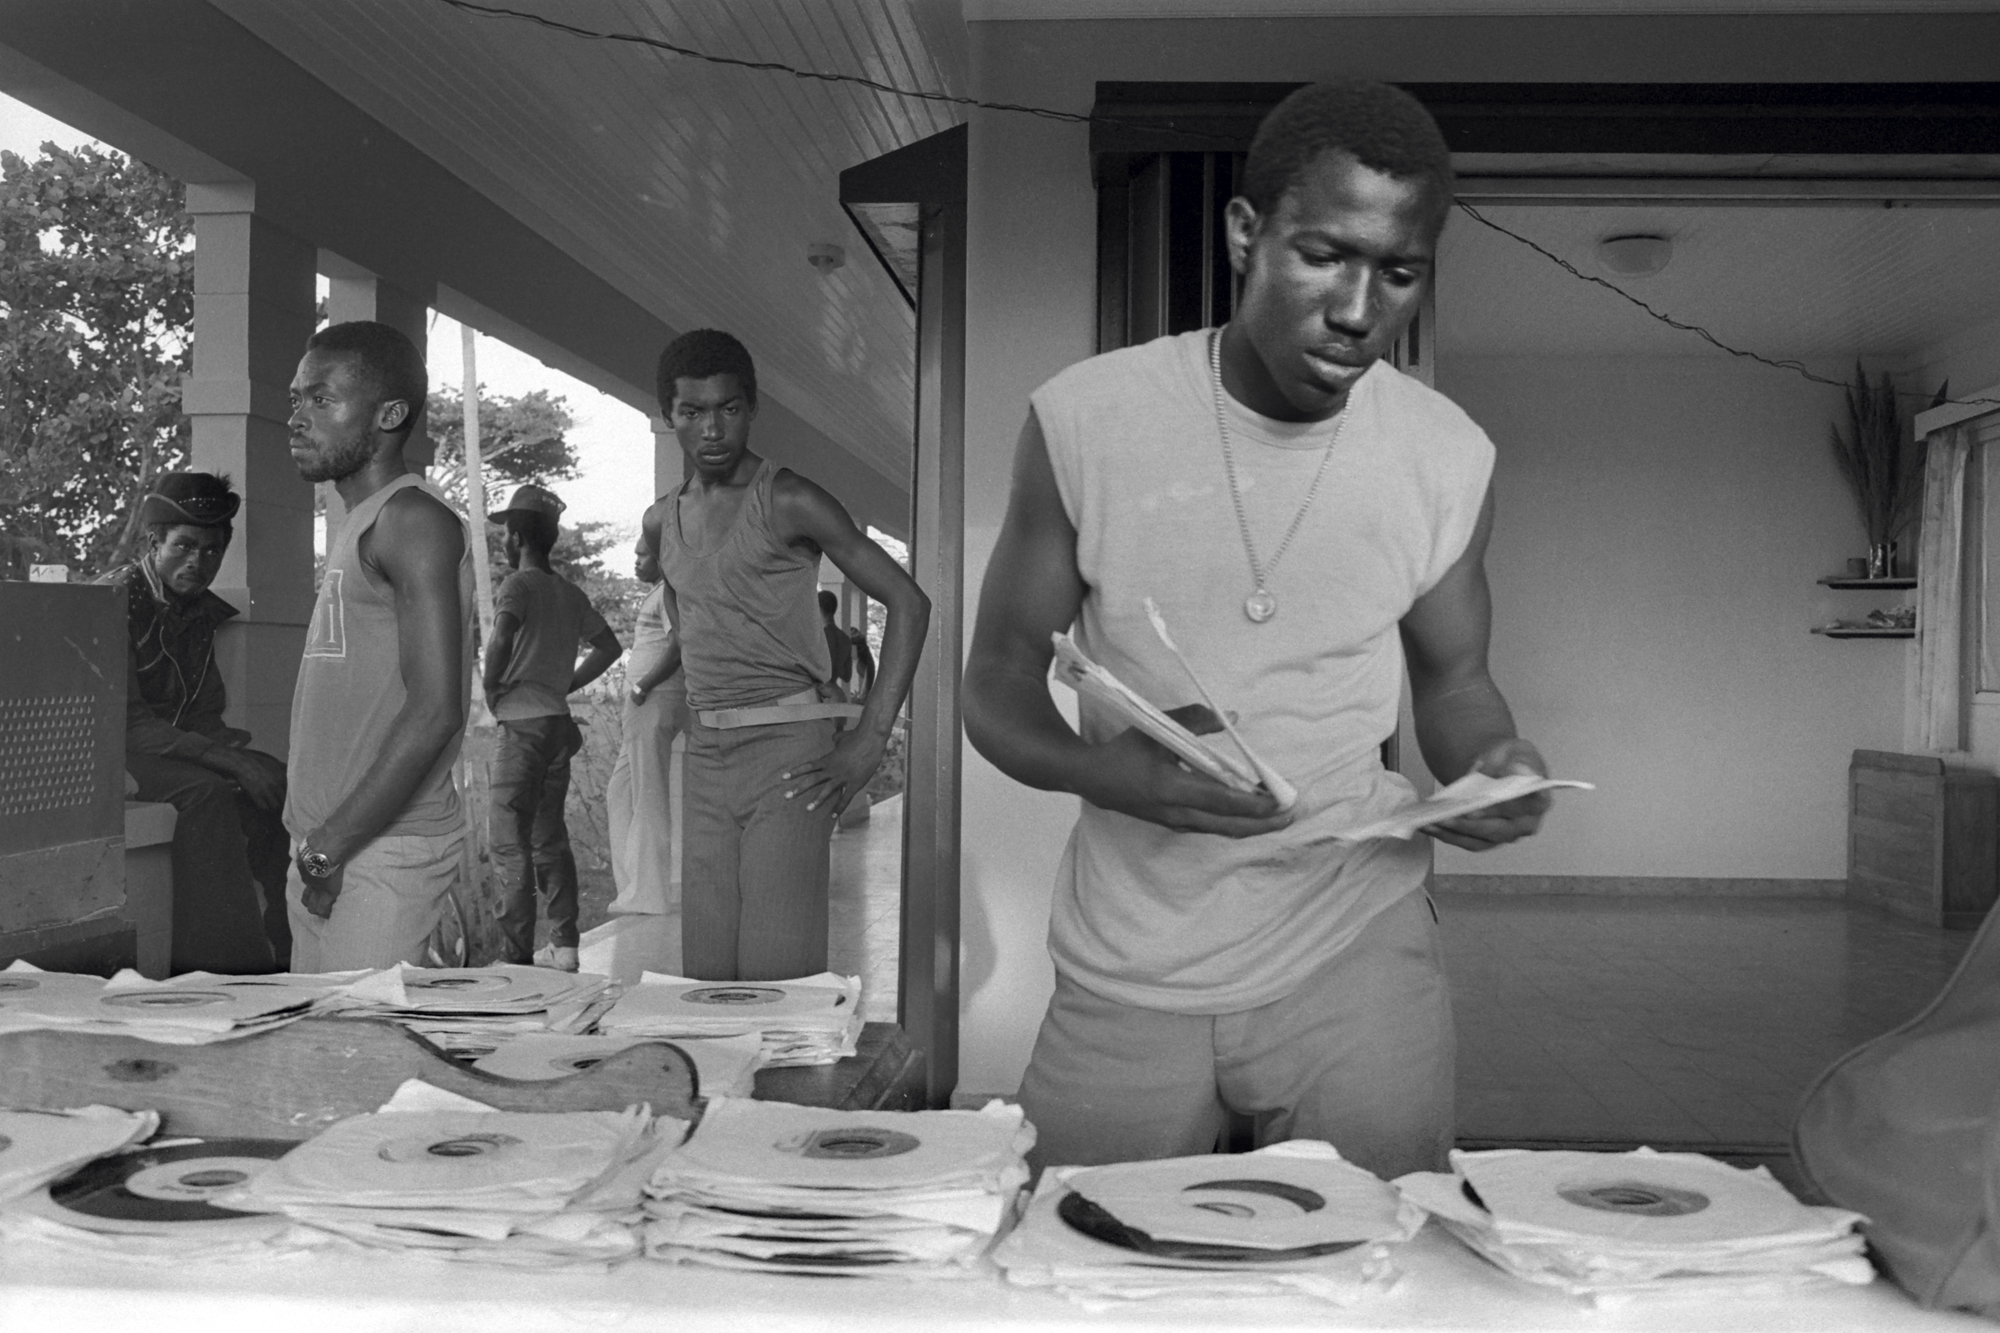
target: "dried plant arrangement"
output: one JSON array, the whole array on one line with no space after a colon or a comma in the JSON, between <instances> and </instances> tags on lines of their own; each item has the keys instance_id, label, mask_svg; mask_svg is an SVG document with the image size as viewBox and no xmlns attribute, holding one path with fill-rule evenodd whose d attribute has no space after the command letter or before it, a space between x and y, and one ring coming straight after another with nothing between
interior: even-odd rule
<instances>
[{"instance_id":1,"label":"dried plant arrangement","mask_svg":"<svg viewBox=\"0 0 2000 1333\"><path fill-rule=\"evenodd\" d=\"M1847 422L1844 434L1839 423L1829 425L1829 438L1834 457L1859 506L1871 551L1895 541L1916 517L1922 501L1926 448L1924 439L1910 437L1893 382L1886 371L1872 387L1857 360L1853 384L1846 387ZM1930 405L1936 406L1948 400L1948 381L1940 386Z\"/></svg>"}]
</instances>

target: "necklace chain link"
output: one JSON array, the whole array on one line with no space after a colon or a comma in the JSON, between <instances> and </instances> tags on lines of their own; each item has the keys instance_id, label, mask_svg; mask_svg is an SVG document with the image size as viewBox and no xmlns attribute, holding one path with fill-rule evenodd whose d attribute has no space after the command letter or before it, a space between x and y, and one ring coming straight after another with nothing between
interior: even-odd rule
<instances>
[{"instance_id":1,"label":"necklace chain link","mask_svg":"<svg viewBox=\"0 0 2000 1333\"><path fill-rule=\"evenodd\" d=\"M1246 613L1253 622L1262 623L1276 614L1276 600L1266 585L1301 526L1320 489L1329 462L1346 423L1348 413L1341 411L1304 500L1266 565L1261 565L1255 550L1235 466L1220 365L1221 329L1215 330L1210 339L1209 360L1215 412L1233 508L1255 588L1245 604Z\"/></svg>"}]
</instances>

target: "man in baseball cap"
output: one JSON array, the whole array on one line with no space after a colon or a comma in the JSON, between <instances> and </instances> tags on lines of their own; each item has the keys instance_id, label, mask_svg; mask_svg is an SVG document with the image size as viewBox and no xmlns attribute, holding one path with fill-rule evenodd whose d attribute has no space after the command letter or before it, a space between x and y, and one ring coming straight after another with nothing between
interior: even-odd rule
<instances>
[{"instance_id":1,"label":"man in baseball cap","mask_svg":"<svg viewBox=\"0 0 2000 1333\"><path fill-rule=\"evenodd\" d=\"M215 631L239 611L209 590L231 540L241 500L225 477L199 472L170 472L159 477L139 506L143 543L139 557L99 580L125 587L128 625L127 767L143 800L171 803L176 809L171 970L262 973L284 965L291 949L283 898L288 852L280 816L285 794L285 764L249 746L250 733L224 724L225 688L214 658Z\"/></svg>"},{"instance_id":2,"label":"man in baseball cap","mask_svg":"<svg viewBox=\"0 0 2000 1333\"><path fill-rule=\"evenodd\" d=\"M513 570L496 591L494 632L483 665L483 690L501 730L491 781L490 842L500 888L503 961L578 970L578 875L563 816L572 757L581 747L581 734L570 714L566 696L599 677L623 652L622 644L582 591L550 568L550 554L559 537L563 502L547 488L531 483L518 487L508 505L488 517L506 527L505 550ZM549 943L538 956L534 947L538 890L549 899ZM579 663L576 648L587 640L590 650Z\"/></svg>"}]
</instances>

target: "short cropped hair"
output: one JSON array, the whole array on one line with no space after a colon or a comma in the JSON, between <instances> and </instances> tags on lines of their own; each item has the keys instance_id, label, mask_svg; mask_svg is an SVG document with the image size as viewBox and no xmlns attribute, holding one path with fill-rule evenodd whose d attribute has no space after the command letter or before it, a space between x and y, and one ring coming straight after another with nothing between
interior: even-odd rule
<instances>
[{"instance_id":1,"label":"short cropped hair","mask_svg":"<svg viewBox=\"0 0 2000 1333\"><path fill-rule=\"evenodd\" d=\"M659 358L656 377L656 393L662 414L669 414L676 395L677 380L685 378L698 380L729 373L737 377L749 402L754 405L757 400L756 374L753 361L746 347L733 335L716 329L698 329L679 336L668 345Z\"/></svg>"},{"instance_id":2,"label":"short cropped hair","mask_svg":"<svg viewBox=\"0 0 2000 1333\"><path fill-rule=\"evenodd\" d=\"M1365 80L1342 80L1308 85L1289 94L1261 122L1248 153L1240 192L1262 216L1275 209L1309 165L1330 149L1345 152L1365 167L1399 179L1428 179L1438 192L1440 207L1448 206L1454 195L1455 179L1448 147L1432 115L1416 98L1400 88Z\"/></svg>"},{"instance_id":3,"label":"short cropped hair","mask_svg":"<svg viewBox=\"0 0 2000 1333\"><path fill-rule=\"evenodd\" d=\"M402 426L394 433L406 434L424 419L428 384L427 371L421 354L408 337L394 327L374 321L353 321L330 325L313 334L306 346L310 350L353 357L377 393L378 401L403 400L410 409Z\"/></svg>"},{"instance_id":4,"label":"short cropped hair","mask_svg":"<svg viewBox=\"0 0 2000 1333\"><path fill-rule=\"evenodd\" d=\"M821 589L818 593L818 602L821 612L826 615L832 615L837 611L839 603L838 596L828 589Z\"/></svg>"},{"instance_id":5,"label":"short cropped hair","mask_svg":"<svg viewBox=\"0 0 2000 1333\"><path fill-rule=\"evenodd\" d=\"M559 521L552 515L535 511L511 510L502 515L506 528L525 547L535 551L546 559L560 537Z\"/></svg>"}]
</instances>

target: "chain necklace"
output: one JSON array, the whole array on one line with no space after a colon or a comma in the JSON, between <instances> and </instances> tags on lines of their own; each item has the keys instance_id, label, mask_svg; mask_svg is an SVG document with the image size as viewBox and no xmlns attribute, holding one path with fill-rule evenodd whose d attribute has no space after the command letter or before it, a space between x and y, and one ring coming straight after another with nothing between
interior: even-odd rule
<instances>
[{"instance_id":1,"label":"chain necklace","mask_svg":"<svg viewBox=\"0 0 2000 1333\"><path fill-rule=\"evenodd\" d=\"M1254 590L1245 600L1244 611L1252 622L1261 624L1273 618L1279 609L1276 597L1268 590L1267 582L1298 531L1319 490L1330 458L1338 443L1349 413L1342 411L1301 506L1266 565L1260 565L1252 539L1236 471L1226 409L1220 362L1221 328L1211 335L1209 358L1217 424L1235 516L1252 575Z\"/></svg>"}]
</instances>

